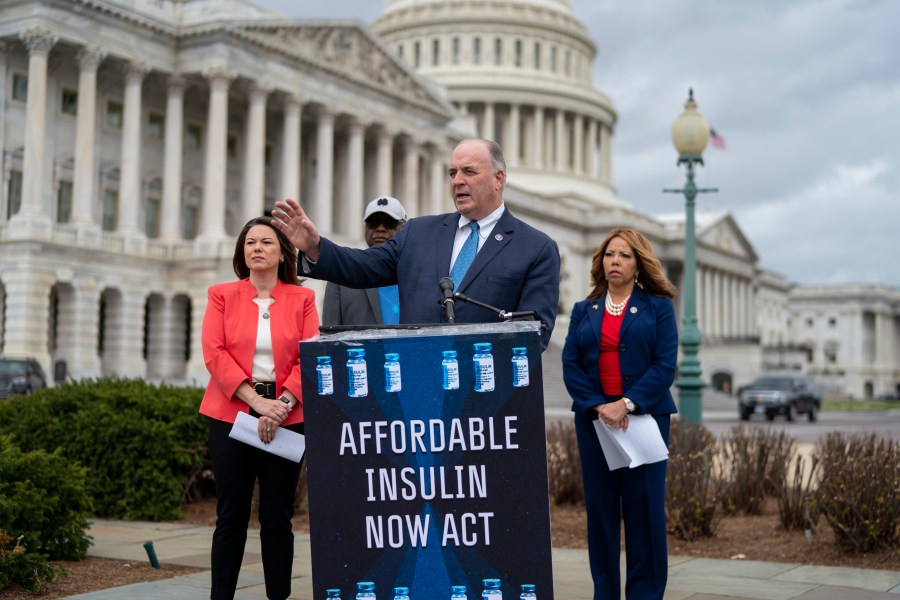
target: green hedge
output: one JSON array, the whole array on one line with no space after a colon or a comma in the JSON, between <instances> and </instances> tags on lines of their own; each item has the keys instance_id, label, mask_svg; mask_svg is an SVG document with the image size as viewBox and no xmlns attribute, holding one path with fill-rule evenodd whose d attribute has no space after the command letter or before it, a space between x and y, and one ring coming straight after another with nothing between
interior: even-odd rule
<instances>
[{"instance_id":1,"label":"green hedge","mask_svg":"<svg viewBox=\"0 0 900 600\"><path fill-rule=\"evenodd\" d=\"M94 502L95 516L128 520L176 520L182 517L181 502L207 460L205 419L197 413L203 391L199 389L152 385L140 380L101 379L80 381L42 390L34 395L13 397L0 404L0 430L13 434L15 443L24 451L42 450L62 456L85 467L88 473L87 488Z\"/></svg>"}]
</instances>

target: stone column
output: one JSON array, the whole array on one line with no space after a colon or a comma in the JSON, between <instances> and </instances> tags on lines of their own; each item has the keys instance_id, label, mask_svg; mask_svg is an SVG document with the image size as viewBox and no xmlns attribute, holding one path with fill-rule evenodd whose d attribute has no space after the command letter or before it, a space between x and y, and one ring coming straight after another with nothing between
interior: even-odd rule
<instances>
[{"instance_id":1,"label":"stone column","mask_svg":"<svg viewBox=\"0 0 900 600\"><path fill-rule=\"evenodd\" d=\"M22 184L22 199L20 209L12 219L18 225L9 227L8 231L14 236L22 235L29 236L32 231L42 237L46 236L51 224L43 203L43 187L47 92L47 64L50 50L59 38L57 33L38 27L34 27L20 33L19 37L28 49L29 55L27 99Z\"/></svg>"},{"instance_id":2,"label":"stone column","mask_svg":"<svg viewBox=\"0 0 900 600\"><path fill-rule=\"evenodd\" d=\"M485 102L483 115L482 130L481 134L482 138L489 140L494 140L495 134L495 115L494 104L490 102Z\"/></svg>"},{"instance_id":3,"label":"stone column","mask_svg":"<svg viewBox=\"0 0 900 600\"><path fill-rule=\"evenodd\" d=\"M392 165L393 161L393 134L387 127L382 126L378 132L377 143L376 178L376 188L375 195L393 195L393 169Z\"/></svg>"},{"instance_id":4,"label":"stone column","mask_svg":"<svg viewBox=\"0 0 900 600\"><path fill-rule=\"evenodd\" d=\"M141 125L142 83L150 69L147 63L138 61L125 64L125 80L124 103L121 148L121 164L119 194L119 214L117 230L121 233L131 236L144 234L139 228L139 212L142 205L141 164Z\"/></svg>"},{"instance_id":5,"label":"stone column","mask_svg":"<svg viewBox=\"0 0 900 600\"><path fill-rule=\"evenodd\" d=\"M414 139L407 137L403 143L403 179L401 195L399 199L406 209L410 217L418 216L421 212L419 206L419 192L418 188L419 168L419 145Z\"/></svg>"},{"instance_id":6,"label":"stone column","mask_svg":"<svg viewBox=\"0 0 900 600\"><path fill-rule=\"evenodd\" d=\"M612 133L610 127L601 123L600 132L600 150L601 156L600 177L602 182L613 186L612 159L612 141L611 137Z\"/></svg>"},{"instance_id":7,"label":"stone column","mask_svg":"<svg viewBox=\"0 0 900 600\"><path fill-rule=\"evenodd\" d=\"M161 213L160 239L170 241L181 240L181 193L183 173L183 122L185 79L176 75L168 80L165 122L163 189Z\"/></svg>"},{"instance_id":8,"label":"stone column","mask_svg":"<svg viewBox=\"0 0 900 600\"><path fill-rule=\"evenodd\" d=\"M520 139L520 106L514 102L510 107L509 119L505 152L506 161L508 167L516 167L519 165L520 149L521 144Z\"/></svg>"},{"instance_id":9,"label":"stone column","mask_svg":"<svg viewBox=\"0 0 900 600\"><path fill-rule=\"evenodd\" d=\"M201 237L208 241L219 241L226 239L225 224L225 205L227 161L228 91L231 83L237 74L224 68L211 68L204 71L203 75L209 81L210 91L204 153L204 195L201 213Z\"/></svg>"},{"instance_id":10,"label":"stone column","mask_svg":"<svg viewBox=\"0 0 900 600\"><path fill-rule=\"evenodd\" d=\"M291 198L300 201L300 150L302 107L302 99L296 95L291 95L286 98L282 141L280 199Z\"/></svg>"},{"instance_id":11,"label":"stone column","mask_svg":"<svg viewBox=\"0 0 900 600\"><path fill-rule=\"evenodd\" d=\"M97 75L98 66L106 56L106 51L98 47L85 47L77 55L79 65L78 107L76 121L76 133L73 186L73 209L72 222L81 230L91 230L95 233L99 230L94 214L95 153Z\"/></svg>"},{"instance_id":12,"label":"stone column","mask_svg":"<svg viewBox=\"0 0 900 600\"><path fill-rule=\"evenodd\" d=\"M584 173L583 142L584 119L582 115L575 113L573 121L572 166L574 174L580 174Z\"/></svg>"},{"instance_id":13,"label":"stone column","mask_svg":"<svg viewBox=\"0 0 900 600\"><path fill-rule=\"evenodd\" d=\"M330 233L334 231L332 219L333 193L334 137L334 129L335 113L323 108L318 113L317 133L316 178L313 219L320 233Z\"/></svg>"},{"instance_id":14,"label":"stone column","mask_svg":"<svg viewBox=\"0 0 900 600\"><path fill-rule=\"evenodd\" d=\"M448 183L447 170L445 167L446 153L444 149L438 146L434 146L431 153L430 200L430 204L428 208L428 214L436 215L447 211L445 204L445 200L448 196L447 187Z\"/></svg>"},{"instance_id":15,"label":"stone column","mask_svg":"<svg viewBox=\"0 0 900 600\"><path fill-rule=\"evenodd\" d=\"M5 287L6 313L4 337L4 353L11 356L31 356L36 358L46 370L50 365L48 326L50 290L54 280L54 274L30 267L21 262L18 267L4 269L3 282Z\"/></svg>"},{"instance_id":16,"label":"stone column","mask_svg":"<svg viewBox=\"0 0 900 600\"><path fill-rule=\"evenodd\" d=\"M587 149L587 159L588 161L586 173L592 178L598 177L598 169L597 165L598 159L598 143L597 139L598 133L598 121L594 118L589 118L588 124Z\"/></svg>"},{"instance_id":17,"label":"stone column","mask_svg":"<svg viewBox=\"0 0 900 600\"><path fill-rule=\"evenodd\" d=\"M364 152L364 141L365 125L359 118L351 117L349 121L349 135L347 143L347 149L346 172L343 176L346 183L346 196L343 200L339 216L340 220L339 229L340 233L356 238L359 234L361 221L363 213L363 187L365 171Z\"/></svg>"},{"instance_id":18,"label":"stone column","mask_svg":"<svg viewBox=\"0 0 900 600\"><path fill-rule=\"evenodd\" d=\"M554 135L555 139L554 147L556 156L555 165L555 170L560 173L565 171L566 157L565 122L565 114L561 109L557 109L555 115L555 122L554 120L555 131Z\"/></svg>"},{"instance_id":19,"label":"stone column","mask_svg":"<svg viewBox=\"0 0 900 600\"><path fill-rule=\"evenodd\" d=\"M266 99L272 88L258 82L252 82L250 89L250 96L245 136L244 176L241 212L238 219L241 225L253 218L262 215L264 210L265 180L265 163Z\"/></svg>"},{"instance_id":20,"label":"stone column","mask_svg":"<svg viewBox=\"0 0 900 600\"><path fill-rule=\"evenodd\" d=\"M544 107L534 106L533 133L533 146L531 149L531 160L532 166L536 169L542 169L544 165L543 158L545 154L544 141Z\"/></svg>"}]
</instances>

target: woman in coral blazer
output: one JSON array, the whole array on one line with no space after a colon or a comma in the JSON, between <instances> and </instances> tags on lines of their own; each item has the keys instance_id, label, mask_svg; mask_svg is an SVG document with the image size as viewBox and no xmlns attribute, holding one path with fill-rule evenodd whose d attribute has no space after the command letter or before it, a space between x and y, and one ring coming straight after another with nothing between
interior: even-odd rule
<instances>
[{"instance_id":1,"label":"woman in coral blazer","mask_svg":"<svg viewBox=\"0 0 900 600\"><path fill-rule=\"evenodd\" d=\"M673 302L675 288L662 274L660 264L645 236L632 229L615 229L608 234L593 257L591 273L593 288L587 299L574 304L562 357L564 381L571 397L584 481L590 567L594 583L594 600L612 600L620 598L620 530L624 521L626 562L625 596L630 600L663 599L667 578L665 487L667 461L610 471L593 425L598 419L613 429L627 429L630 415L652 415L667 444L671 414L677 412L670 390L675 375L678 347L678 337Z\"/></svg>"},{"instance_id":2,"label":"woman in coral blazer","mask_svg":"<svg viewBox=\"0 0 900 600\"><path fill-rule=\"evenodd\" d=\"M260 483L259 511L260 535L267 598L282 600L289 596L294 544L291 521L301 465L230 438L229 433L239 411L258 417L258 434L262 442L271 442L280 427L303 433L303 419L298 342L317 334L319 323L313 292L298 285L296 251L288 239L271 225L271 217L258 217L245 224L236 242L233 265L239 281L210 286L202 333L203 356L211 376L199 410L209 418L209 444L217 493L217 520L211 551L212 582L211 599L233 598L246 542L254 485Z\"/></svg>"}]
</instances>

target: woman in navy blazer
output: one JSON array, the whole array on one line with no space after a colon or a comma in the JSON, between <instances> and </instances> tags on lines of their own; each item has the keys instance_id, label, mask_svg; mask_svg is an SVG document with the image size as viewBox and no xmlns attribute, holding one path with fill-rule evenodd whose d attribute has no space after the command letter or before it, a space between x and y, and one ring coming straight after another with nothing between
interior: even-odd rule
<instances>
[{"instance_id":1,"label":"woman in navy blazer","mask_svg":"<svg viewBox=\"0 0 900 600\"><path fill-rule=\"evenodd\" d=\"M666 540L665 497L666 461L610 471L593 425L598 418L611 428L627 430L629 415L652 414L667 445L671 413L677 412L670 390L675 375L678 347L678 334L672 299L676 289L664 276L648 240L634 229L615 229L609 233L593 256L591 274L593 288L587 299L574 304L562 358L564 381L571 397L584 481L590 564L595 589L594 600L618 599L620 595L620 528L624 520L626 545L626 599L662 599L668 572Z\"/></svg>"}]
</instances>

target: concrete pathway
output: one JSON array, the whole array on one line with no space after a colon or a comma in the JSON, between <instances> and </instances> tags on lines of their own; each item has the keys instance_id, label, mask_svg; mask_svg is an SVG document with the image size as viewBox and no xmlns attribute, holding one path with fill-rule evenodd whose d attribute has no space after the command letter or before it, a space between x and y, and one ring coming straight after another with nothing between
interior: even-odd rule
<instances>
[{"instance_id":1,"label":"concrete pathway","mask_svg":"<svg viewBox=\"0 0 900 600\"><path fill-rule=\"evenodd\" d=\"M869 570L754 561L734 561L670 556L669 581L665 599L672 600L759 599L764 600L900 600L900 571ZM89 534L94 538L91 556L144 562L148 560L143 543L151 540L160 562L208 569L212 528L174 523L149 523L95 520ZM209 571L191 575L115 588L71 597L85 600L203 600L209 597ZM586 550L554 549L552 553L554 578L554 597L558 600L592 600L592 590ZM254 600L265 597L258 533L250 531L238 587L237 600ZM296 533L293 593L290 598L300 600L315 600L312 595L309 535Z\"/></svg>"}]
</instances>

